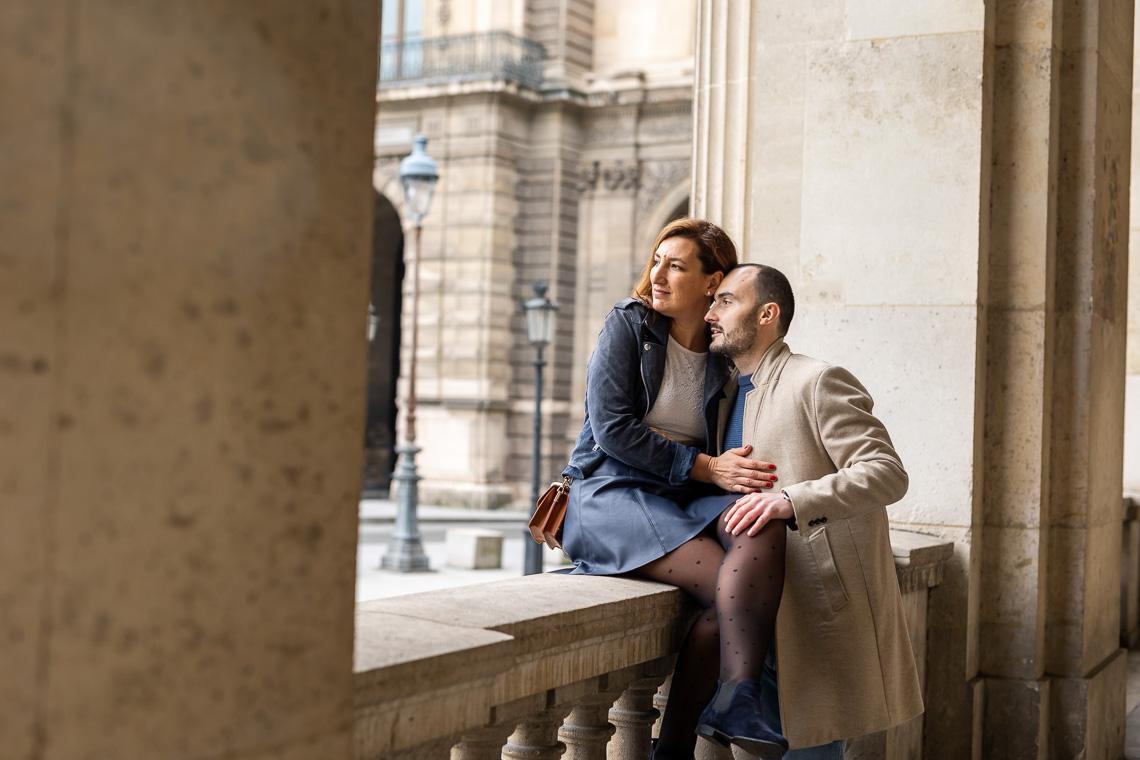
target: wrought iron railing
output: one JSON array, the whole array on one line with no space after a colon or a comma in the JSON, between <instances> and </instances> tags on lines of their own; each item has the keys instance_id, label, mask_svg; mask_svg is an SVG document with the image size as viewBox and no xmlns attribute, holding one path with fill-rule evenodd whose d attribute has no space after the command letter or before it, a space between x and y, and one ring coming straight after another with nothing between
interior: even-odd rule
<instances>
[{"instance_id":1,"label":"wrought iron railing","mask_svg":"<svg viewBox=\"0 0 1140 760\"><path fill-rule=\"evenodd\" d=\"M379 67L379 84L381 88L429 81L495 79L514 81L536 90L542 82L544 50L541 44L502 31L490 32L381 43Z\"/></svg>"}]
</instances>

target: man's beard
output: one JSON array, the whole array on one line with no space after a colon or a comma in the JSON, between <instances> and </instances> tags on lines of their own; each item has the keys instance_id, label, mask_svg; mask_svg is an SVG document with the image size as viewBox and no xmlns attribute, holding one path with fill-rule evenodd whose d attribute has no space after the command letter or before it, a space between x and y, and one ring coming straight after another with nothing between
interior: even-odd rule
<instances>
[{"instance_id":1,"label":"man's beard","mask_svg":"<svg viewBox=\"0 0 1140 760\"><path fill-rule=\"evenodd\" d=\"M742 321L741 326L730 332L721 332L721 341L709 349L714 353L724 355L732 359L747 353L756 343L758 330L757 319L760 307L756 307Z\"/></svg>"}]
</instances>

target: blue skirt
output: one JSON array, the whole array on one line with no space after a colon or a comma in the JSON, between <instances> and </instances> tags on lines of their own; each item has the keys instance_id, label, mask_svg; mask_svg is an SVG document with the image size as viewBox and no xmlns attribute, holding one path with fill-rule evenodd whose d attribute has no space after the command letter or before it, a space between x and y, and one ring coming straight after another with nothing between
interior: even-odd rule
<instances>
[{"instance_id":1,"label":"blue skirt","mask_svg":"<svg viewBox=\"0 0 1140 760\"><path fill-rule=\"evenodd\" d=\"M627 573L661 557L699 534L738 498L708 484L689 482L681 486L673 486L655 475L628 465L612 457L606 457L590 476L572 483L563 530L563 548L576 566L570 573L608 575Z\"/></svg>"}]
</instances>

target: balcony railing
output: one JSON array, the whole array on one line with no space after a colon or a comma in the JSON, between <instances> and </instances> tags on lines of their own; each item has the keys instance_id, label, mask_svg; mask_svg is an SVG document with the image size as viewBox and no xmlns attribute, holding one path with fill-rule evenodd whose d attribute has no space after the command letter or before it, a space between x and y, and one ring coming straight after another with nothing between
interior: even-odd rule
<instances>
[{"instance_id":1,"label":"balcony railing","mask_svg":"<svg viewBox=\"0 0 1140 760\"><path fill-rule=\"evenodd\" d=\"M544 50L541 44L502 31L387 42L381 44L379 68L379 84L381 88L438 81L473 80L487 79L513 81L535 90L542 83Z\"/></svg>"},{"instance_id":2,"label":"balcony railing","mask_svg":"<svg viewBox=\"0 0 1140 760\"><path fill-rule=\"evenodd\" d=\"M644 760L656 722L668 698L669 674L691 613L681 591L672 586L631 579L544 574L510 580L391 598L358 604L356 622L355 731L357 760L500 760L567 760ZM928 536L892 530L891 541L911 642L925 682L928 591L940 583L953 544ZM867 760L907 760L921 756L922 717L851 743L847 755ZM697 756L702 760L732 760L732 755L701 740Z\"/></svg>"}]
</instances>

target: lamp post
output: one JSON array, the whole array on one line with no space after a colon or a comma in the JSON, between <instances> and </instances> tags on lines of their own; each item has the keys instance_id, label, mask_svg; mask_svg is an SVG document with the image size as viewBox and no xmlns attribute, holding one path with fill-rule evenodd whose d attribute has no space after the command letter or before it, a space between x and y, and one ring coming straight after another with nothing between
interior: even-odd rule
<instances>
[{"instance_id":1,"label":"lamp post","mask_svg":"<svg viewBox=\"0 0 1140 760\"><path fill-rule=\"evenodd\" d=\"M398 483L398 508L395 529L385 554L381 560L381 568L402 572L425 571L430 568L424 551L417 521L418 492L415 456L420 450L416 447L416 377L418 333L419 282L421 250L422 222L430 207L433 192L439 177L436 163L426 152L427 137L420 134L415 136L412 151L400 164L400 177L405 199L405 214L414 226L414 244L412 302L412 329L406 405L404 442L395 449L399 459L392 479Z\"/></svg>"},{"instance_id":2,"label":"lamp post","mask_svg":"<svg viewBox=\"0 0 1140 760\"><path fill-rule=\"evenodd\" d=\"M525 302L523 306L526 317L528 342L536 351L534 363L535 373L535 401L531 504L536 503L539 497L540 485L541 433L542 427L541 405L543 392L542 377L545 362L543 356L544 347L552 341L556 310L558 306L545 297L548 287L545 281L537 281L533 286L535 296ZM528 529L524 529L524 575L541 573L543 564L542 546L532 540Z\"/></svg>"}]
</instances>

